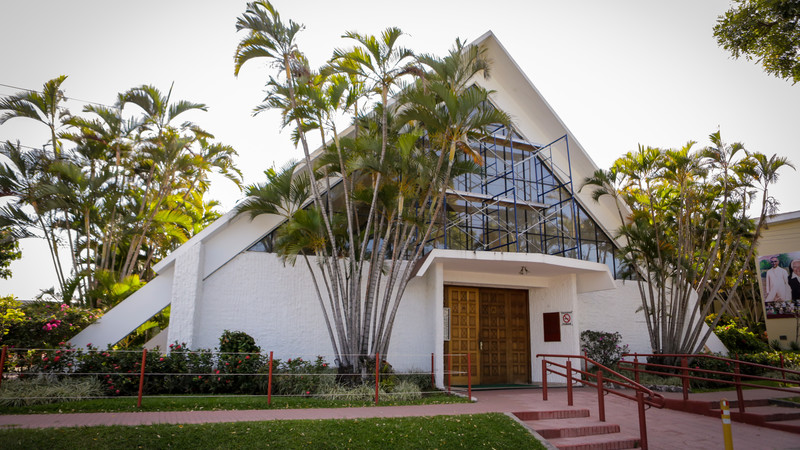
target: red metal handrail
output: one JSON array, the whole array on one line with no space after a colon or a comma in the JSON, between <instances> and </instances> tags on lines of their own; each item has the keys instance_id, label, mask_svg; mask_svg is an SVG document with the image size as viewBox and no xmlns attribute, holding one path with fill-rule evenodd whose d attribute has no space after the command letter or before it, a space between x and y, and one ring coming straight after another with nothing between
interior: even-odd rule
<instances>
[{"instance_id":1,"label":"red metal handrail","mask_svg":"<svg viewBox=\"0 0 800 450\"><path fill-rule=\"evenodd\" d=\"M748 387L794 393L800 393L797 388L778 386L758 385L742 381L743 377L747 381L772 381L788 385L795 385L800 387L800 381L787 380L786 375L790 374L800 376L800 371L786 369L783 365L783 358L781 358L781 367L766 365L722 357L714 355L696 354L635 354L623 354L622 357L634 357L633 361L620 361L618 367L622 370L631 370L638 383L640 373L646 373L663 376L676 377L681 379L683 397L684 401L688 400L689 383L691 380L706 381L731 385L736 389L739 411L744 413L746 409L741 388ZM689 360L700 358L711 359L732 364L732 372L695 368L690 367ZM740 371L742 366L780 372L782 378L767 377L756 375L744 374ZM680 358L680 366L665 364L638 361L638 357ZM701 376L705 375L721 375L731 377L731 380ZM649 368L663 369L665 370L653 370ZM639 367L644 365L644 369Z\"/></svg>"},{"instance_id":2,"label":"red metal handrail","mask_svg":"<svg viewBox=\"0 0 800 450\"><path fill-rule=\"evenodd\" d=\"M572 390L573 373L577 373L587 378L594 377L595 382L593 383L587 379L578 378L574 380L588 386L597 388L598 398L599 420L605 422L605 414L604 395L609 393L638 402L640 444L643 449L648 449L646 426L645 405L653 406L657 408L664 408L665 400L663 396L611 369L583 355L549 354L537 354L537 358L542 357L542 380L543 400L547 401L547 372L563 376L567 379L567 389L568 405L573 406ZM610 383L618 387L630 389L635 391L634 395L629 395L606 387L604 383ZM585 365L586 371L573 368L571 358L581 359ZM545 358L567 358L566 364L549 361ZM596 366L599 370L595 373L588 372L589 363ZM616 377L620 379L606 378L604 372ZM564 373L550 367L551 366L564 369Z\"/></svg>"}]
</instances>

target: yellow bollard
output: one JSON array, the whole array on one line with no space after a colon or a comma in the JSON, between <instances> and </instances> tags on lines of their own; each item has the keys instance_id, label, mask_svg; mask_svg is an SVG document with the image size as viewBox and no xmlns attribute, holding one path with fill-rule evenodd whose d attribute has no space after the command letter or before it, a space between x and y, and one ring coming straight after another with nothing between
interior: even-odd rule
<instances>
[{"instance_id":1,"label":"yellow bollard","mask_svg":"<svg viewBox=\"0 0 800 450\"><path fill-rule=\"evenodd\" d=\"M729 403L725 398L720 401L721 410L721 414L723 431L724 438L725 450L733 450L732 434L731 427L731 418L730 414Z\"/></svg>"}]
</instances>

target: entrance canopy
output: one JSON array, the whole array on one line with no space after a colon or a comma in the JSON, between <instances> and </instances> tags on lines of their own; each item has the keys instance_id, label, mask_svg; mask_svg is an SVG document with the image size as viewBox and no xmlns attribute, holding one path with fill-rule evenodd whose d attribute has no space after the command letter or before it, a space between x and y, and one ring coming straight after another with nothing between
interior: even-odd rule
<instances>
[{"instance_id":1,"label":"entrance canopy","mask_svg":"<svg viewBox=\"0 0 800 450\"><path fill-rule=\"evenodd\" d=\"M445 274L446 281L457 281L461 284L508 286L514 287L523 286L535 287L533 286L547 287L549 279L575 273L578 293L615 289L614 279L606 264L537 253L488 252L481 251L435 249L424 258L416 271L415 276L422 277L432 267L438 264L442 264Z\"/></svg>"}]
</instances>

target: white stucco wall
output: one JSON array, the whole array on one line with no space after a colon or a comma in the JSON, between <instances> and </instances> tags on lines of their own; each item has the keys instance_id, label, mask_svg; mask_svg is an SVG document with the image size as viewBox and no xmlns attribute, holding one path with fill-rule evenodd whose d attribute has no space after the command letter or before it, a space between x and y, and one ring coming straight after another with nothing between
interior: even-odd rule
<instances>
[{"instance_id":1,"label":"white stucco wall","mask_svg":"<svg viewBox=\"0 0 800 450\"><path fill-rule=\"evenodd\" d=\"M561 325L561 342L544 342L543 319L543 313L560 312L575 312L577 299L576 278L574 273L551 279L548 287L530 289L529 299L531 346L532 377L534 382L541 382L541 358L536 358L536 354L570 354L575 355L579 354L579 334L577 325ZM548 380L554 382L562 382L566 380L551 376Z\"/></svg>"},{"instance_id":2,"label":"white stucco wall","mask_svg":"<svg viewBox=\"0 0 800 450\"><path fill-rule=\"evenodd\" d=\"M277 358L321 356L332 354L323 317L312 287L312 279L304 267L285 267L275 254L244 251L204 281L203 296L196 301L197 319L194 333L195 347L218 348L219 338L225 329L245 332L251 335L264 351L274 351Z\"/></svg>"},{"instance_id":3,"label":"white stucco wall","mask_svg":"<svg viewBox=\"0 0 800 450\"><path fill-rule=\"evenodd\" d=\"M196 303L195 318L192 341L195 348L213 348L219 345L219 338L225 329L245 332L252 336L264 352L273 351L276 358L312 358L322 355L329 363L334 361L332 348L319 302L314 292L313 279L300 260L295 267L285 266L275 254L244 251L204 281L201 296ZM437 312L434 307L437 294L429 278L412 279L397 315L390 345L390 362L400 370L419 369L430 370L430 354L436 350Z\"/></svg>"},{"instance_id":4,"label":"white stucco wall","mask_svg":"<svg viewBox=\"0 0 800 450\"><path fill-rule=\"evenodd\" d=\"M640 310L641 304L641 298L636 282L616 280L617 289L583 294L578 295L578 308L575 315L576 324L579 328L578 335L585 330L612 332L620 332L623 343L628 345L631 353L652 353L649 337L643 311ZM712 333L706 345L713 352L718 352L727 354L727 350L717 337ZM708 327L704 324L704 332Z\"/></svg>"}]
</instances>

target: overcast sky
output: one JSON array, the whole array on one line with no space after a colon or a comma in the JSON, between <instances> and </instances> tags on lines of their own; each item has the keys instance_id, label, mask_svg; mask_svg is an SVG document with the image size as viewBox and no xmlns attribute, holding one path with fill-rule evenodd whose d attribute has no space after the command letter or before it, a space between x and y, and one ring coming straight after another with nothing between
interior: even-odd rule
<instances>
[{"instance_id":1,"label":"overcast sky","mask_svg":"<svg viewBox=\"0 0 800 450\"><path fill-rule=\"evenodd\" d=\"M640 144L678 148L691 139L707 146L709 134L720 129L725 140L743 142L748 149L785 155L800 165L800 87L767 75L753 62L733 59L715 44L712 29L718 16L730 7L728 0L618 1L403 1L274 1L282 16L307 25L299 43L313 65L321 65L335 48L351 45L339 37L346 31L377 33L388 26L398 26L408 34L401 43L417 52L444 53L458 37L471 41L491 29L597 164L605 169L619 156ZM252 108L262 99L266 70L261 62L248 62L237 79L233 74L233 54L239 38L234 28L236 17L245 10L245 1L171 0L107 1L0 1L0 84L32 89L61 74L70 76L63 85L71 111L78 113L85 101L113 104L117 93L142 84L152 84L166 92L174 81L173 98L206 103L210 110L186 115L238 151L246 184L261 181L263 169L302 155L289 142L288 130L280 134L276 114L251 115ZM12 264L13 280L0 280L0 294L28 298L56 283L44 242L23 241L23 260ZM16 118L0 126L0 140L20 140L23 145L40 146L48 140L45 126ZM800 210L800 185L797 172L786 170L773 192L783 212ZM229 209L242 195L230 182L215 181L210 194ZM11 95L18 90L0 85L0 95Z\"/></svg>"}]
</instances>

